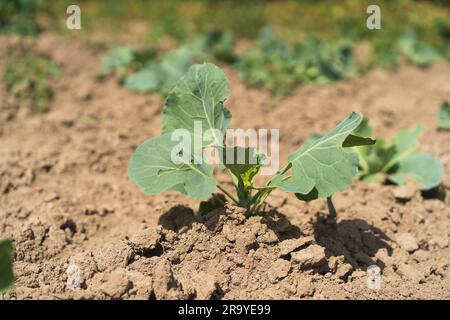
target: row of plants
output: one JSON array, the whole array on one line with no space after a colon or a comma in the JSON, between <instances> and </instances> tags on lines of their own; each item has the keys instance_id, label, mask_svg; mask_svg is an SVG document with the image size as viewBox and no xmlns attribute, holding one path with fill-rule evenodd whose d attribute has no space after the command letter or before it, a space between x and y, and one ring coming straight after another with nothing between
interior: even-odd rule
<instances>
[{"instance_id":1,"label":"row of plants","mask_svg":"<svg viewBox=\"0 0 450 320\"><path fill-rule=\"evenodd\" d=\"M302 41L293 45L288 45L280 39L270 27L263 27L252 48L238 57L235 54L235 41L231 32L218 30L199 36L175 49L160 53L156 48L145 50L137 50L127 47L115 47L104 56L100 75L105 76L110 73L118 73L123 84L132 90L138 92L158 92L166 95L177 78L186 73L190 65L205 61L230 63L237 69L242 78L248 85L269 88L273 95L273 105L292 91L295 86L309 83L326 84L366 71L376 66L386 68L395 67L403 60L425 68L431 62L438 59L450 59L450 46L448 40L450 26L441 23L439 30L443 45L439 47L434 47L421 39L419 32L413 28L406 28L394 43L383 41L371 42L363 57L358 57L356 53L359 43L350 37L323 40L316 37L307 37ZM142 55L142 51L152 54Z\"/></svg>"}]
</instances>

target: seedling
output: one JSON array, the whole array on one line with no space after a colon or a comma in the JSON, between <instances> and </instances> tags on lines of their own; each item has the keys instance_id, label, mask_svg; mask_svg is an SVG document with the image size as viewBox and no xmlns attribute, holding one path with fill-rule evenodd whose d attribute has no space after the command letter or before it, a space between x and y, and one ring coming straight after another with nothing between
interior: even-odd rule
<instances>
[{"instance_id":1,"label":"seedling","mask_svg":"<svg viewBox=\"0 0 450 320\"><path fill-rule=\"evenodd\" d=\"M12 266L12 261L13 249L11 241L4 239L0 239L0 296L7 292L12 287L14 282L14 278Z\"/></svg>"},{"instance_id":2,"label":"seedling","mask_svg":"<svg viewBox=\"0 0 450 320\"><path fill-rule=\"evenodd\" d=\"M49 79L60 74L61 72L58 66L49 59L38 55L32 52L25 53L20 50L16 50L9 61L5 73L4 78L6 89L20 101L30 99L36 111L41 112L47 111L50 100L53 94L53 91L49 83Z\"/></svg>"},{"instance_id":3,"label":"seedling","mask_svg":"<svg viewBox=\"0 0 450 320\"><path fill-rule=\"evenodd\" d=\"M234 40L230 32L224 32L215 30L197 37L176 49L158 55L156 49L138 50L123 46L115 46L108 54L104 56L101 70L99 75L103 77L113 72L119 75L125 87L133 91L143 93L156 92L166 95L178 79L185 74L191 65L197 62L213 59L229 62L234 62Z\"/></svg>"},{"instance_id":4,"label":"seedling","mask_svg":"<svg viewBox=\"0 0 450 320\"><path fill-rule=\"evenodd\" d=\"M397 42L397 47L401 55L403 55L406 60L411 63L419 66L424 67L433 61L440 58L440 56L437 50L427 43L421 40L416 29L409 27L405 31L400 37Z\"/></svg>"},{"instance_id":5,"label":"seedling","mask_svg":"<svg viewBox=\"0 0 450 320\"><path fill-rule=\"evenodd\" d=\"M307 201L320 198L328 198L347 187L358 173L358 154L353 147L374 144L375 140L352 134L364 118L358 113L353 113L341 122L332 130L321 137L307 142L289 157L286 165L267 181L265 185L258 187L254 185L254 178L263 164L264 155L249 147L229 146L225 144L226 130L231 119L231 112L224 107L224 102L228 97L227 79L221 69L212 64L206 63L192 66L186 75L177 82L166 99L163 112L163 125L161 135L147 140L136 149L132 156L129 167L129 177L148 194L156 194L170 190L174 190L194 198L203 199L210 197L218 189L237 205L246 209L249 214L258 213L268 195L276 188L295 193L298 199ZM203 150L208 147L216 149L222 160L221 169L228 171L237 194L232 194L214 179L212 166L205 161L197 161L204 158ZM179 129L185 129L188 133L191 141L200 139L200 150L196 151L188 144L181 143L173 136ZM194 122L200 122L203 132L212 131L211 135L196 136ZM215 206L202 203L201 211L206 212ZM239 161L235 161L238 153L244 156Z\"/></svg>"},{"instance_id":6,"label":"seedling","mask_svg":"<svg viewBox=\"0 0 450 320\"><path fill-rule=\"evenodd\" d=\"M250 85L267 87L271 89L274 99L273 106L279 100L288 94L296 85L312 83L321 84L328 84L351 75L356 72L350 41L337 41L327 42L311 37L298 44L292 49L279 40L270 28L264 27L261 31L255 47L244 55L238 63L238 67L245 82Z\"/></svg>"},{"instance_id":7,"label":"seedling","mask_svg":"<svg viewBox=\"0 0 450 320\"><path fill-rule=\"evenodd\" d=\"M446 100L448 101L443 102L441 106L440 110L438 114L438 121L437 125L438 129L445 130L450 130L450 100Z\"/></svg>"},{"instance_id":8,"label":"seedling","mask_svg":"<svg viewBox=\"0 0 450 320\"><path fill-rule=\"evenodd\" d=\"M360 176L362 181L370 183L383 183L386 179L391 182L399 185L403 184L409 179L414 181L421 190L428 190L437 186L441 183L443 176L443 165L434 155L427 153L416 153L419 143L418 138L425 129L425 126L417 126L415 130L404 129L399 131L392 139L390 145L380 138L373 146L360 147L356 148L360 157ZM368 135L372 134L372 130L365 118L356 132L363 135Z\"/></svg>"}]
</instances>

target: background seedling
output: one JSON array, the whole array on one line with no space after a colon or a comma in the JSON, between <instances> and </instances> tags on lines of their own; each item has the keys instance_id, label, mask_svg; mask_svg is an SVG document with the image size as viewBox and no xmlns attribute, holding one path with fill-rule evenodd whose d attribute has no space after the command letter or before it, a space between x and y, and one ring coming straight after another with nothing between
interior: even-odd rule
<instances>
[{"instance_id":1,"label":"background seedling","mask_svg":"<svg viewBox=\"0 0 450 320\"><path fill-rule=\"evenodd\" d=\"M50 78L61 74L59 67L48 58L39 56L31 51L20 50L16 49L13 52L8 62L4 76L4 82L8 91L12 94L20 101L30 99L36 111L41 112L47 111L50 100L53 94L49 81Z\"/></svg>"},{"instance_id":2,"label":"background seedling","mask_svg":"<svg viewBox=\"0 0 450 320\"><path fill-rule=\"evenodd\" d=\"M360 147L356 148L360 157L360 176L362 181L370 183L383 183L386 179L396 184L403 184L409 179L413 180L421 190L427 190L436 187L441 183L443 176L443 165L434 155L427 153L417 153L416 151L420 143L418 139L425 129L425 126L417 126L415 130L404 129L399 131L392 139L390 145L381 138L372 146ZM356 132L362 135L370 135L372 130L366 118Z\"/></svg>"},{"instance_id":3,"label":"background seedling","mask_svg":"<svg viewBox=\"0 0 450 320\"><path fill-rule=\"evenodd\" d=\"M125 46L114 46L103 58L102 66L99 75L102 78L109 74L114 73L118 75L125 86L131 90L136 92L145 93L154 92L166 95L178 79L185 74L191 65L195 63L207 60L214 60L225 61L231 63L235 60L234 51L234 39L231 33L227 31L214 30L201 35L175 49L165 52L159 52L154 48L138 50Z\"/></svg>"},{"instance_id":4,"label":"background seedling","mask_svg":"<svg viewBox=\"0 0 450 320\"><path fill-rule=\"evenodd\" d=\"M12 261L13 249L11 241L4 239L0 239L0 296L7 292L12 287L14 282L14 278L12 266Z\"/></svg>"},{"instance_id":5,"label":"background seedling","mask_svg":"<svg viewBox=\"0 0 450 320\"><path fill-rule=\"evenodd\" d=\"M450 130L450 100L449 100L442 103L440 110L438 114L438 121L437 125L438 129L446 130Z\"/></svg>"},{"instance_id":6,"label":"background seedling","mask_svg":"<svg viewBox=\"0 0 450 320\"><path fill-rule=\"evenodd\" d=\"M161 135L146 141L137 148L130 161L129 170L129 177L148 194L157 194L164 191L174 190L195 198L204 199L212 195L217 188L238 206L245 208L250 215L259 211L268 195L277 187L294 194L301 200L307 201L320 198L328 198L347 187L358 173L358 154L353 147L374 144L374 140L352 134L364 118L358 113L353 113L337 125L334 129L322 136L307 142L288 158L288 163L263 186L256 187L253 180L263 163L264 155L260 155L255 149L240 146L232 147L224 145L226 130L231 119L231 113L222 105L229 95L226 76L217 66L207 63L192 66L186 75L178 81L167 97L164 108L163 126ZM237 195L233 195L214 180L212 166L203 161L200 165L196 160L203 158L203 153L193 150L191 146L172 140L172 133L177 129L186 129L194 138L194 121L201 121L203 133L210 129L216 129L215 135L199 137L202 148L211 147L215 148L223 161L223 168L229 172ZM236 157L240 150L242 156L240 163L224 160ZM215 206L203 203L200 209L204 213ZM176 163L171 158L175 153ZM226 157L232 151L231 157Z\"/></svg>"}]
</instances>

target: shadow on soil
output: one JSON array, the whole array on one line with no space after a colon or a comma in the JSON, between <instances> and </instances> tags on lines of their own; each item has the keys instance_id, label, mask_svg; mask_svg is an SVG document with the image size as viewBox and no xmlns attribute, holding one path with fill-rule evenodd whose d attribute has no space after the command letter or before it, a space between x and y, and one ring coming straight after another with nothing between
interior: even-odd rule
<instances>
[{"instance_id":1,"label":"shadow on soil","mask_svg":"<svg viewBox=\"0 0 450 320\"><path fill-rule=\"evenodd\" d=\"M327 258L333 256L343 256L345 261L355 267L365 267L376 264L384 269L384 264L378 259L375 256L379 249L386 249L388 255L391 255L392 249L388 243L391 239L381 230L369 224L364 220L360 219L344 220L336 221L336 217L330 217L329 213L318 212L315 220L312 224L315 239L318 244L324 247ZM220 224L221 217L227 214L225 209L214 210L201 219L190 207L179 205L173 207L162 215L159 219L159 224L163 227L173 231L178 232L185 228L190 229L194 222L201 222L211 231L217 230ZM280 241L288 239L298 238L304 235L298 227L292 224L285 215L275 210L271 210L262 214L260 221L275 233Z\"/></svg>"},{"instance_id":2,"label":"shadow on soil","mask_svg":"<svg viewBox=\"0 0 450 320\"><path fill-rule=\"evenodd\" d=\"M344 260L349 263L354 267L365 267L376 264L384 268L383 262L374 257L379 249L386 248L388 255L392 255L392 249L388 242L390 239L383 231L369 224L365 220L357 219L336 221L335 219L331 219L325 214L318 212L316 220L313 224L314 236L317 243L325 248L325 253L327 257L336 256L344 256Z\"/></svg>"},{"instance_id":3,"label":"shadow on soil","mask_svg":"<svg viewBox=\"0 0 450 320\"><path fill-rule=\"evenodd\" d=\"M226 215L226 211L223 207L208 214L204 217L200 217L190 208L182 205L178 205L173 207L159 217L158 224L165 228L177 232L185 228L190 229L195 221L202 223L211 231L215 231L220 223L221 216ZM299 228L296 226L291 224L285 215L275 210L271 210L261 214L261 223L265 224L270 229L274 231L280 242L287 239L298 238L303 235Z\"/></svg>"},{"instance_id":4,"label":"shadow on soil","mask_svg":"<svg viewBox=\"0 0 450 320\"><path fill-rule=\"evenodd\" d=\"M162 226L163 228L177 232L184 228L190 229L193 223L199 221L198 217L191 208L182 205L178 205L173 207L159 217L158 224Z\"/></svg>"}]
</instances>

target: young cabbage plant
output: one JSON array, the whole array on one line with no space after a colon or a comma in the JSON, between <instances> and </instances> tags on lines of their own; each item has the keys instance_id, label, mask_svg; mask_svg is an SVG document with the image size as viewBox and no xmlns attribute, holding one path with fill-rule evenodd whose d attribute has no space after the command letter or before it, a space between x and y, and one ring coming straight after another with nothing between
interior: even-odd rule
<instances>
[{"instance_id":1,"label":"young cabbage plant","mask_svg":"<svg viewBox=\"0 0 450 320\"><path fill-rule=\"evenodd\" d=\"M386 179L391 182L399 185L403 184L408 180L413 180L421 190L428 190L438 186L441 182L443 177L443 165L434 155L427 153L417 153L416 150L419 146L419 137L426 128L420 125L413 130L405 129L399 131L392 139L390 144L381 139L371 146L356 148L360 157L360 176L362 181L370 183L383 183ZM372 134L372 130L366 118L355 133L366 135Z\"/></svg>"},{"instance_id":2,"label":"young cabbage plant","mask_svg":"<svg viewBox=\"0 0 450 320\"><path fill-rule=\"evenodd\" d=\"M8 291L13 285L14 281L14 277L13 273L12 264L13 249L11 241L6 239L0 239L0 296Z\"/></svg>"},{"instance_id":3,"label":"young cabbage plant","mask_svg":"<svg viewBox=\"0 0 450 320\"><path fill-rule=\"evenodd\" d=\"M450 100L446 100L448 101L443 102L441 106L440 110L438 114L438 121L437 125L438 129L443 130L450 130Z\"/></svg>"},{"instance_id":4,"label":"young cabbage plant","mask_svg":"<svg viewBox=\"0 0 450 320\"><path fill-rule=\"evenodd\" d=\"M346 188L358 174L359 158L355 146L375 144L374 140L354 134L364 117L359 113L352 113L329 132L316 139L308 141L296 151L288 157L288 163L262 186L255 186L254 179L264 162L264 156L253 148L238 146L229 146L225 144L226 130L231 119L231 112L223 105L229 94L226 78L222 70L213 64L205 63L192 66L186 75L177 82L166 99L163 112L163 123L161 135L151 138L140 145L133 154L129 166L129 177L148 194L156 194L170 190L174 190L194 198L203 199L210 197L218 189L237 205L246 209L249 214L258 213L270 193L277 188L294 193L298 199L306 201L321 198L330 198L333 194ZM212 166L203 160L205 148L214 148L222 160L220 168L229 172L235 191L234 195L222 186L214 179ZM177 129L183 129L188 133L189 141L199 140L200 147L192 146L177 139ZM211 203L203 202L200 207L200 212L207 212L216 206ZM209 129L212 134L199 136L195 126L200 124L203 133ZM216 203L223 203L223 198L216 197Z\"/></svg>"}]
</instances>

